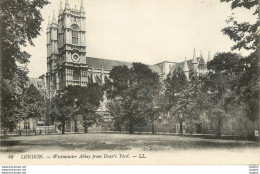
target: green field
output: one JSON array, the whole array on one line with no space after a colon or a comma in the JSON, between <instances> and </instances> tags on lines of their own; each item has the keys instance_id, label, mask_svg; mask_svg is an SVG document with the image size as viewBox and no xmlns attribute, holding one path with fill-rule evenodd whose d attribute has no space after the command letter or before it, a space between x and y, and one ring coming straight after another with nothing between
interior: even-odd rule
<instances>
[{"instance_id":1,"label":"green field","mask_svg":"<svg viewBox=\"0 0 260 174\"><path fill-rule=\"evenodd\" d=\"M187 137L168 135L140 135L118 134L67 134L63 135L48 135L26 136L18 136L2 137L1 140L0 152L24 152L41 150L66 151L71 151L78 150L76 151L94 150L92 151L101 150L116 150L125 151L130 150L153 151L185 150L208 150L213 149L220 150L227 149L231 150L254 149L259 149L259 143L250 141L225 140L211 139L205 139L197 137Z\"/></svg>"}]
</instances>

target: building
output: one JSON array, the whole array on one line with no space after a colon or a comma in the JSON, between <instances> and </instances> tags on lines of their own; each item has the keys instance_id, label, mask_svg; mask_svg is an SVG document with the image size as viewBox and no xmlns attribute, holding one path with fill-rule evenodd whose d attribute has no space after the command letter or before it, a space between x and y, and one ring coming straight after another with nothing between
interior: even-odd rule
<instances>
[{"instance_id":1,"label":"building","mask_svg":"<svg viewBox=\"0 0 260 174\"><path fill-rule=\"evenodd\" d=\"M185 58L186 59L182 62L177 63L175 62L166 61L158 63L153 66L158 67L159 67L160 71L159 72L161 79L166 79L168 74L173 72L175 69L179 68L183 69L184 72L188 80L190 78L191 72L195 73L197 75L202 75L207 73L207 70L206 63L203 57L201 51L199 57L196 56L195 48L193 54L193 55L193 58L188 60ZM210 53L209 53L207 62L208 61L210 61Z\"/></svg>"},{"instance_id":2,"label":"building","mask_svg":"<svg viewBox=\"0 0 260 174\"><path fill-rule=\"evenodd\" d=\"M47 97L51 98L58 94L62 93L67 86L72 85L86 86L90 80L101 85L105 83L106 80L109 80L109 75L110 71L114 66L125 65L130 67L133 63L96 58L86 56L86 27L85 29L86 20L85 11L82 0L79 9L73 8L70 7L68 0L66 0L65 7L63 8L61 3L57 20L53 12L52 20L49 19L47 31L47 70L46 77L43 75L40 80L32 79L32 82L38 89L43 90ZM179 67L183 69L188 79L189 77L189 73L193 71L199 74L206 72L205 62L202 56L196 57L194 49L193 59L187 60L179 63L166 61L153 65L148 65L151 70L158 73L161 80L164 80L170 72L172 72L175 68ZM104 100L100 105L97 111L97 113L103 114L105 122L112 122L106 106L106 96L104 96ZM77 120L73 120L67 124L67 130L73 130L78 126L73 126ZM101 130L96 125L95 130ZM45 85L45 77L46 79L46 88Z\"/></svg>"},{"instance_id":3,"label":"building","mask_svg":"<svg viewBox=\"0 0 260 174\"><path fill-rule=\"evenodd\" d=\"M133 64L132 63L98 58L88 57L86 53L86 30L85 26L86 22L85 10L82 1L79 9L73 8L70 7L68 0L66 0L65 7L60 6L59 14L56 21L54 13L51 21L49 20L47 31L47 62L46 87L37 80L33 80L33 84L41 88L40 86L44 86L42 90L45 92L47 97L51 98L56 95L62 93L67 86L72 85L87 86L90 80L101 85L105 83L106 80L109 80L109 73L114 66L125 65L129 67ZM166 79L168 74L178 68L182 68L188 80L190 78L191 74L202 75L207 73L206 62L201 52L199 56L197 56L194 48L193 57L182 62L176 62L166 61L158 63L154 65L148 65L151 70L158 73L161 80ZM216 131L216 125L213 124L206 120L196 120L198 121L188 122L183 124L183 129L184 133L211 134ZM103 127L98 123L89 128L89 132L114 131L113 121L106 107L106 96L104 96L104 101L100 103L97 113L102 114L104 122ZM168 119L169 114L163 114L155 123L155 132L178 133L180 129L178 122L169 122ZM241 135L245 135L249 132L244 131L244 126L245 127L251 127L246 124L246 121L242 122L240 126L235 126L236 122L228 120L224 122L223 133L236 135L239 131ZM67 122L66 130L72 132L78 131L82 132L83 128L81 124L79 124L81 118L78 118ZM145 132L151 132L151 124L148 124L148 127L141 127L136 131ZM45 76L41 76L42 83L45 84ZM207 61L211 60L209 52Z\"/></svg>"},{"instance_id":4,"label":"building","mask_svg":"<svg viewBox=\"0 0 260 174\"><path fill-rule=\"evenodd\" d=\"M72 85L87 86L90 79L102 85L105 82L106 78L109 79L109 73L113 66L124 65L131 66L131 63L118 61L87 57L86 54L86 30L85 25L86 21L85 12L82 1L79 9L70 8L68 0L66 1L64 10L61 5L57 21L54 12L51 22L49 21L47 32L47 71L46 75L47 89L47 93L50 98L57 94L61 93L67 86ZM160 75L161 79L165 79L166 77L174 68L179 67L183 68L185 72L192 70L194 70L201 74L205 69L205 62L202 56L198 57L195 56L195 49L194 51L194 56L192 62L190 60L179 63L165 61L154 65L149 65L149 67Z\"/></svg>"}]
</instances>

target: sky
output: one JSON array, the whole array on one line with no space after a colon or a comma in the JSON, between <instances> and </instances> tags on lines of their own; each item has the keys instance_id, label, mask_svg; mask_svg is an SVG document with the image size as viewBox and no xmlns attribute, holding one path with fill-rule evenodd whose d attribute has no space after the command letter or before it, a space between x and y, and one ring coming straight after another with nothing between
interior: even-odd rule
<instances>
[{"instance_id":1,"label":"sky","mask_svg":"<svg viewBox=\"0 0 260 174\"><path fill-rule=\"evenodd\" d=\"M205 60L207 60L209 50L212 58L216 52L228 52L235 43L220 31L225 27L229 25L225 22L232 13L240 21L255 21L252 17L252 11L243 9L231 10L229 3L220 3L220 0L83 0L86 16L86 34L87 56L92 57L132 62L140 62L152 65L164 61L179 62L184 61L185 57L190 60L193 54L193 50L196 49L196 56L200 55L200 50ZM47 69L47 61L46 32L49 15L52 20L53 9L57 20L60 1L56 0L49 0L50 4L41 9L43 18L41 35L33 40L35 46L28 46L24 48L31 56L28 66L29 72L29 77L34 78L46 73ZM68 0L71 8L80 8L80 0ZM242 49L239 53L246 56L250 53ZM62 9L65 5L65 0L62 0Z\"/></svg>"}]
</instances>

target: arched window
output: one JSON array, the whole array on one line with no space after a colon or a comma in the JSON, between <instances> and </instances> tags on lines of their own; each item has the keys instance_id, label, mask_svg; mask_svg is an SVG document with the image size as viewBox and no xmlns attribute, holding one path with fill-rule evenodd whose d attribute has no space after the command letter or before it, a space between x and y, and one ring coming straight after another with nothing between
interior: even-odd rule
<instances>
[{"instance_id":1,"label":"arched window","mask_svg":"<svg viewBox=\"0 0 260 174\"><path fill-rule=\"evenodd\" d=\"M72 44L76 44L77 46L78 42L79 28L77 25L72 25Z\"/></svg>"}]
</instances>

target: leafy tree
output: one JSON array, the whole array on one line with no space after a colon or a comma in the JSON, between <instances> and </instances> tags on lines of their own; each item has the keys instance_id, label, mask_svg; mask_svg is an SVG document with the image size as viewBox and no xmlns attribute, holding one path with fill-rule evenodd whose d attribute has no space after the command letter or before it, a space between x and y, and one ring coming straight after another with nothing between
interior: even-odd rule
<instances>
[{"instance_id":1,"label":"leafy tree","mask_svg":"<svg viewBox=\"0 0 260 174\"><path fill-rule=\"evenodd\" d=\"M100 86L96 83L89 83L87 87L78 87L76 98L76 107L78 108L78 112L77 113L81 115L83 120L83 122L82 123L84 128L84 132L87 133L88 127L92 125L94 123L98 122L100 118L100 115L96 114L96 112L100 104L100 100L101 102L103 99L103 91L101 86Z\"/></svg>"},{"instance_id":2,"label":"leafy tree","mask_svg":"<svg viewBox=\"0 0 260 174\"><path fill-rule=\"evenodd\" d=\"M111 100L108 102L108 106L110 114L113 119L115 131L120 131L121 133L122 129L123 121L122 116L123 118L122 113L123 115L121 106L122 104L122 100L117 98L118 99L114 98L116 99Z\"/></svg>"},{"instance_id":3,"label":"leafy tree","mask_svg":"<svg viewBox=\"0 0 260 174\"><path fill-rule=\"evenodd\" d=\"M43 119L43 117L45 113L45 104L44 97L36 87L32 84L29 87L24 90L22 104L21 108L23 111L25 117L28 118L36 118Z\"/></svg>"},{"instance_id":4,"label":"leafy tree","mask_svg":"<svg viewBox=\"0 0 260 174\"><path fill-rule=\"evenodd\" d=\"M50 115L52 119L56 122L57 121L61 122L61 129L63 135L65 133L65 129L66 121L70 119L72 114L73 114L74 109L73 106L74 101L72 97L65 92L63 95L57 95L53 98L51 100L51 111Z\"/></svg>"},{"instance_id":5,"label":"leafy tree","mask_svg":"<svg viewBox=\"0 0 260 174\"><path fill-rule=\"evenodd\" d=\"M187 90L188 86L188 82L186 77L182 69L178 67L178 68L173 71L172 73L168 74L166 79L165 82L166 89L165 93L167 97L166 99L168 104L168 110L171 110L171 115L175 116L172 118L177 118L180 124L180 131L182 135L183 133L183 131L182 126L185 119L186 114L185 116L183 113L185 109L186 102L184 101L180 101L185 98L184 97L187 99L185 95L185 91Z\"/></svg>"},{"instance_id":6,"label":"leafy tree","mask_svg":"<svg viewBox=\"0 0 260 174\"><path fill-rule=\"evenodd\" d=\"M36 38L38 36L41 29L41 25L40 25L43 20L39 10L49 2L46 0L34 0L30 1L26 0L0 0L0 27L1 37L0 41L1 59L1 74L0 78L1 84L1 97L2 101L1 106L1 123L3 127L8 127L12 129L14 126L16 121L21 113L20 109L21 105L21 96L22 92L26 87L28 81L26 65L29 61L30 55L26 52L21 50L21 47L25 47L28 43L33 45L32 39Z\"/></svg>"},{"instance_id":7,"label":"leafy tree","mask_svg":"<svg viewBox=\"0 0 260 174\"><path fill-rule=\"evenodd\" d=\"M159 86L159 81L158 74L153 72L148 66L141 63L133 63L133 67L129 68L125 66L118 66L113 68L110 74L110 77L113 81L112 85L110 89L112 98L118 97L122 101L120 104L120 113L116 113L122 117L122 121L126 122L126 126L127 126L130 134L134 133L135 126L137 125L142 126L146 124L150 120L153 122L155 118L154 109L156 107L155 100L155 95Z\"/></svg>"},{"instance_id":8,"label":"leafy tree","mask_svg":"<svg viewBox=\"0 0 260 174\"><path fill-rule=\"evenodd\" d=\"M105 83L106 90L108 95L108 98L113 98L120 97L123 95L124 91L128 89L129 85L130 77L130 72L129 68L125 65L121 66L117 66L113 67L113 68L110 73L110 78L114 81L109 81Z\"/></svg>"},{"instance_id":9,"label":"leafy tree","mask_svg":"<svg viewBox=\"0 0 260 174\"><path fill-rule=\"evenodd\" d=\"M7 79L2 79L1 89L2 95L2 101L1 105L2 109L1 120L1 126L7 128L11 131L15 128L17 123L21 118L21 117L23 114L21 107L22 93L22 89L21 89L18 87L13 85L12 81Z\"/></svg>"},{"instance_id":10,"label":"leafy tree","mask_svg":"<svg viewBox=\"0 0 260 174\"><path fill-rule=\"evenodd\" d=\"M240 69L239 63L240 59L240 57L238 54L229 52L227 53L217 53L214 57L214 59L209 62L208 62L207 66L209 70L220 73L222 72L226 72L226 73L231 75L232 74L237 73L235 74L239 73Z\"/></svg>"},{"instance_id":11,"label":"leafy tree","mask_svg":"<svg viewBox=\"0 0 260 174\"><path fill-rule=\"evenodd\" d=\"M180 92L188 87L188 81L182 69L178 67L178 68L173 71L173 73L168 74L168 75L165 81L166 89L166 95L168 99L168 102L171 108L172 104L173 106L176 99L176 98Z\"/></svg>"},{"instance_id":12,"label":"leafy tree","mask_svg":"<svg viewBox=\"0 0 260 174\"><path fill-rule=\"evenodd\" d=\"M233 84L235 93L238 99L237 99L244 109L243 110L245 114L246 117L254 123L255 127L255 129L259 129L259 106L260 90L259 83L260 79L259 74L259 66L258 59L259 61L259 56L257 52L252 53L252 54L245 58L240 59L239 64L239 71L240 69L238 76L236 80ZM253 132L250 132L251 136L252 136Z\"/></svg>"},{"instance_id":13,"label":"leafy tree","mask_svg":"<svg viewBox=\"0 0 260 174\"><path fill-rule=\"evenodd\" d=\"M100 119L100 117L96 112L100 103L103 99L103 91L101 86L100 86L96 83L89 83L87 87L75 86L68 86L65 90L63 94L55 97L52 102L53 104L53 112L52 114L54 117L57 116L57 120L61 122L62 128L62 132L64 135L66 121L72 119L76 120L76 115L79 115L82 119L82 124L84 128L84 132L87 133L87 130L89 126L96 122ZM77 129L77 126L75 121L75 129Z\"/></svg>"},{"instance_id":14,"label":"leafy tree","mask_svg":"<svg viewBox=\"0 0 260 174\"><path fill-rule=\"evenodd\" d=\"M16 126L18 122L18 121L23 120L30 118L37 118L42 119L44 118L46 109L45 108L45 102L44 97L36 87L32 84L23 88L20 88L16 86L12 86L11 83L7 83L7 80L3 85L2 87L3 87L7 89L5 90L9 92L3 93L4 104L5 103L6 104L4 110L7 115L3 116L2 119L2 124L7 127L8 127L11 132ZM10 90L14 90L16 91L16 95L12 96L8 96L8 94L13 94L15 93L14 92Z\"/></svg>"},{"instance_id":15,"label":"leafy tree","mask_svg":"<svg viewBox=\"0 0 260 174\"><path fill-rule=\"evenodd\" d=\"M198 103L199 103L198 96L198 89L201 89L197 86L201 83L195 78L192 79L191 82L188 82L187 78L181 68L177 68L172 73L168 75L166 81L165 79L166 90L165 95L166 93L166 98L168 105L168 110L170 110L172 115L174 116L173 121L176 117L180 125L180 133L183 134L183 122L190 120L197 119L200 113L200 109Z\"/></svg>"},{"instance_id":16,"label":"leafy tree","mask_svg":"<svg viewBox=\"0 0 260 174\"><path fill-rule=\"evenodd\" d=\"M239 50L243 48L247 50L252 50L253 52L252 54L240 60L239 64L240 70L239 78L238 80L236 92L237 96L239 96L239 100L243 102L245 106L244 109L247 117L252 121L256 123L256 128L260 129L259 126L259 100L260 96L259 81L259 40L260 36L259 27L260 18L259 7L259 0L221 0L221 2L231 2L231 9L244 8L252 11L252 15L257 16L257 18L254 24L247 22L239 23L231 16L227 21L230 25L222 30L224 34L228 35L231 40L235 41L235 46L234 44L233 49L237 49Z\"/></svg>"},{"instance_id":17,"label":"leafy tree","mask_svg":"<svg viewBox=\"0 0 260 174\"><path fill-rule=\"evenodd\" d=\"M236 95L234 95L234 84L236 83L237 75L239 67L239 55L232 53L217 53L212 61L209 62L207 67L210 72L208 73L207 78L205 82L203 88L204 93L205 92L207 97L204 104L205 104L206 112L212 122L217 122L217 136L220 137L221 135L221 130L224 119L232 119L233 114L232 116L231 112L236 108L234 108L236 100Z\"/></svg>"},{"instance_id":18,"label":"leafy tree","mask_svg":"<svg viewBox=\"0 0 260 174\"><path fill-rule=\"evenodd\" d=\"M233 46L233 49L239 49L243 48L247 50L254 50L259 49L259 40L260 36L259 29L260 16L259 9L259 1L257 0L221 0L221 2L231 2L231 8L232 10L236 8L245 8L249 10L254 10L253 15L258 15L256 22L253 24L248 23L250 22L245 22L241 23L237 22L233 17L230 17L227 21L227 23L231 24L231 25L221 30L224 34L229 36L231 40L232 40L237 43Z\"/></svg>"}]
</instances>

